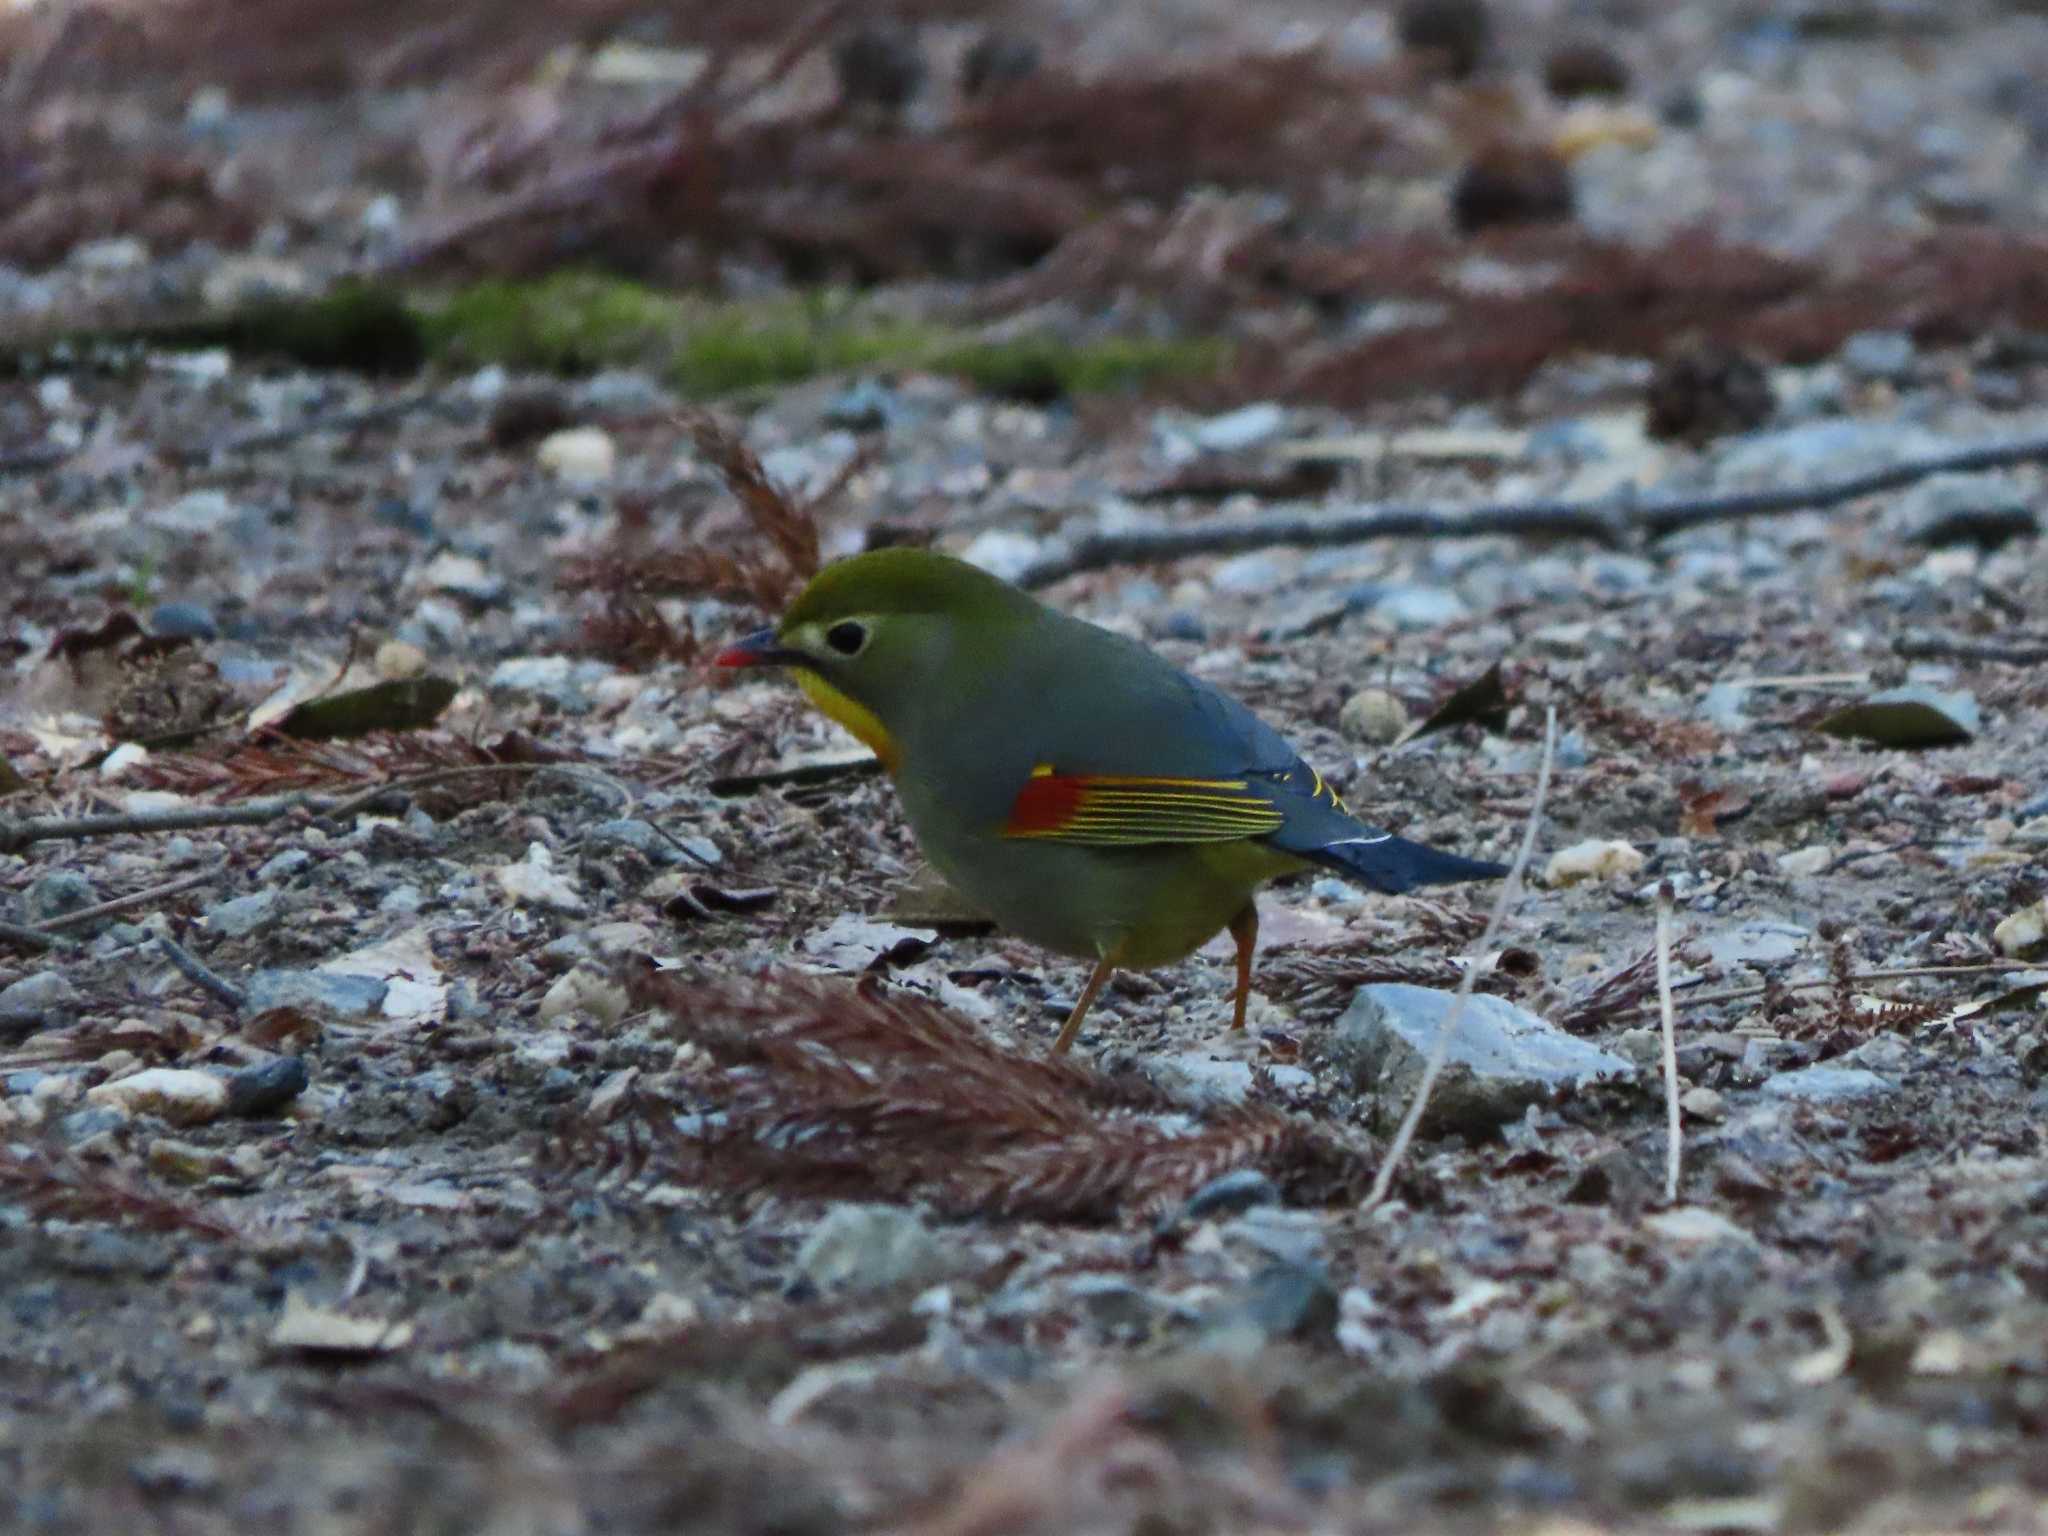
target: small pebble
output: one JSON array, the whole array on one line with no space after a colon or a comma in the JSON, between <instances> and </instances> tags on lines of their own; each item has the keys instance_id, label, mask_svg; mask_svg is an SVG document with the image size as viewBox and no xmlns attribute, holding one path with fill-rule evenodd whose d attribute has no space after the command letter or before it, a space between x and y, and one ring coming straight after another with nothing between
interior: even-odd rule
<instances>
[{"instance_id":1,"label":"small pebble","mask_svg":"<svg viewBox=\"0 0 2048 1536\"><path fill-rule=\"evenodd\" d=\"M1353 693L1341 707L1338 719L1339 730L1352 739L1371 745L1386 745L1396 741L1406 730L1409 722L1406 708L1398 698L1383 689L1365 688Z\"/></svg>"},{"instance_id":2,"label":"small pebble","mask_svg":"<svg viewBox=\"0 0 2048 1536\"><path fill-rule=\"evenodd\" d=\"M1544 884L1554 887L1570 886L1585 881L1608 881L1633 876L1645 865L1646 856L1627 842L1594 839L1576 843L1554 853L1545 867Z\"/></svg>"},{"instance_id":3,"label":"small pebble","mask_svg":"<svg viewBox=\"0 0 2048 1536\"><path fill-rule=\"evenodd\" d=\"M239 1070L229 1077L227 1085L227 1112L242 1117L268 1116L280 1111L308 1087L309 1076L304 1060L297 1056L284 1056Z\"/></svg>"},{"instance_id":4,"label":"small pebble","mask_svg":"<svg viewBox=\"0 0 2048 1536\"><path fill-rule=\"evenodd\" d=\"M31 883L23 898L23 916L30 925L39 924L97 904L102 899L93 884L82 875L70 870L54 870Z\"/></svg>"},{"instance_id":5,"label":"small pebble","mask_svg":"<svg viewBox=\"0 0 2048 1536\"><path fill-rule=\"evenodd\" d=\"M585 966L577 966L559 978L543 995L537 1011L537 1018L544 1022L574 1014L585 1015L604 1025L616 1024L627 1010L628 999L624 989L603 973Z\"/></svg>"},{"instance_id":6,"label":"small pebble","mask_svg":"<svg viewBox=\"0 0 2048 1536\"><path fill-rule=\"evenodd\" d=\"M536 450L536 461L559 480L572 485L589 485L601 483L612 478L616 467L617 451L613 439L603 429L595 427L575 427L556 432L543 439Z\"/></svg>"},{"instance_id":7,"label":"small pebble","mask_svg":"<svg viewBox=\"0 0 2048 1536\"><path fill-rule=\"evenodd\" d=\"M374 667L379 677L391 680L399 680L418 676L425 672L428 663L425 653L418 647L402 640L390 639L379 645L374 658Z\"/></svg>"},{"instance_id":8,"label":"small pebble","mask_svg":"<svg viewBox=\"0 0 2048 1536\"><path fill-rule=\"evenodd\" d=\"M149 1068L88 1090L88 1103L132 1114L153 1114L175 1125L197 1125L216 1119L228 1106L228 1089L223 1080L209 1073L189 1069Z\"/></svg>"},{"instance_id":9,"label":"small pebble","mask_svg":"<svg viewBox=\"0 0 2048 1536\"><path fill-rule=\"evenodd\" d=\"M1786 875L1794 877L1808 877L1822 874L1834 860L1836 855L1832 849L1824 845L1811 845L1779 856L1776 862L1779 870Z\"/></svg>"},{"instance_id":10,"label":"small pebble","mask_svg":"<svg viewBox=\"0 0 2048 1536\"><path fill-rule=\"evenodd\" d=\"M0 990L0 1031L24 1031L49 1027L66 1019L79 1001L78 991L64 975L56 971L41 971L25 976Z\"/></svg>"},{"instance_id":11,"label":"small pebble","mask_svg":"<svg viewBox=\"0 0 2048 1536\"><path fill-rule=\"evenodd\" d=\"M1705 1123L1716 1123L1725 1118L1725 1104L1722 1094L1712 1088L1701 1086L1686 1091L1680 1098L1680 1109L1688 1118Z\"/></svg>"},{"instance_id":12,"label":"small pebble","mask_svg":"<svg viewBox=\"0 0 2048 1536\"><path fill-rule=\"evenodd\" d=\"M184 638L210 640L218 638L219 628L211 610L201 605L187 602L167 602L156 607L150 615L149 628L152 635L162 638Z\"/></svg>"}]
</instances>

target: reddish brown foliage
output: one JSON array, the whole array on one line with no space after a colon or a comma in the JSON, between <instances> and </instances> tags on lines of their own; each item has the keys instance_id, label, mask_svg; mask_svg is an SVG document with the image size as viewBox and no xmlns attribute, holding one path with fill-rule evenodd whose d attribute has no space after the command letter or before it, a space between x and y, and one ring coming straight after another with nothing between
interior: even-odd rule
<instances>
[{"instance_id":1,"label":"reddish brown foliage","mask_svg":"<svg viewBox=\"0 0 2048 1536\"><path fill-rule=\"evenodd\" d=\"M909 994L790 976L744 982L695 980L679 972L642 971L630 977L635 1003L668 1014L678 1032L707 1052L713 1065L697 1095L719 1124L699 1142L675 1133L676 1104L642 1101L601 1156L649 1160L693 1181L840 1198L922 1199L950 1213L1084 1220L1151 1215L1231 1167L1263 1167L1300 1199L1319 1201L1356 1191L1367 1168L1365 1150L1279 1110L1259 1105L1209 1111L1194 1131L1171 1130L1157 1116L1179 1109L1143 1079L1109 1076L1065 1058L1004 1046L951 1013Z\"/></svg>"},{"instance_id":2,"label":"reddish brown foliage","mask_svg":"<svg viewBox=\"0 0 2048 1536\"><path fill-rule=\"evenodd\" d=\"M691 661L701 654L697 635L687 622L671 623L654 607L654 598L712 596L778 613L818 569L821 557L816 513L839 497L868 459L857 453L828 484L810 498L795 498L776 485L736 432L706 413L690 413L683 419L700 454L717 469L744 516L753 544L728 537L668 547L647 546L641 519L624 529L613 551L567 563L560 580L566 589L598 594L602 606L584 622L584 649L632 665L661 659Z\"/></svg>"},{"instance_id":3,"label":"reddish brown foliage","mask_svg":"<svg viewBox=\"0 0 2048 1536\"><path fill-rule=\"evenodd\" d=\"M0 1142L0 1195L23 1206L37 1219L93 1223L132 1224L159 1231L183 1231L214 1240L229 1240L239 1236L234 1227L205 1209L138 1188L52 1143Z\"/></svg>"}]
</instances>

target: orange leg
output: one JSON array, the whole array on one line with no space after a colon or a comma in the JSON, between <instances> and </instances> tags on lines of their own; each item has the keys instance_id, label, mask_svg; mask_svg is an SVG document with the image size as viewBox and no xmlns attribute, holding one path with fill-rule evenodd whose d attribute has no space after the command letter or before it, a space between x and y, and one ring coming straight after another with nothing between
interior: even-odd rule
<instances>
[{"instance_id":1,"label":"orange leg","mask_svg":"<svg viewBox=\"0 0 2048 1536\"><path fill-rule=\"evenodd\" d=\"M1236 945L1236 984L1233 995L1233 1028L1242 1031L1246 1026L1246 1017L1258 931L1258 917L1255 904L1250 902L1229 922L1228 929Z\"/></svg>"},{"instance_id":2,"label":"orange leg","mask_svg":"<svg viewBox=\"0 0 2048 1536\"><path fill-rule=\"evenodd\" d=\"M1093 1002L1114 971L1114 957L1106 955L1099 959L1086 984L1083 993L1062 1028L1052 1047L1052 1054L1063 1055L1069 1051Z\"/></svg>"}]
</instances>

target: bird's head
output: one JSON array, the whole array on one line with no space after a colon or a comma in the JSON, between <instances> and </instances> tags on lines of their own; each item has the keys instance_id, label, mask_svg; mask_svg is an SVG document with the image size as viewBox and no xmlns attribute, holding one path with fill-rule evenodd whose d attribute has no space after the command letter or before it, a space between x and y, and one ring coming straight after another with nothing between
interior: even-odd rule
<instances>
[{"instance_id":1,"label":"bird's head","mask_svg":"<svg viewBox=\"0 0 2048 1536\"><path fill-rule=\"evenodd\" d=\"M1023 625L1041 610L1020 590L957 558L921 549L891 548L862 554L826 567L800 593L778 624L743 637L714 658L720 667L789 667L814 704L872 748L893 771L900 753L900 737L915 722L935 688L949 686L955 665L994 666Z\"/></svg>"}]
</instances>

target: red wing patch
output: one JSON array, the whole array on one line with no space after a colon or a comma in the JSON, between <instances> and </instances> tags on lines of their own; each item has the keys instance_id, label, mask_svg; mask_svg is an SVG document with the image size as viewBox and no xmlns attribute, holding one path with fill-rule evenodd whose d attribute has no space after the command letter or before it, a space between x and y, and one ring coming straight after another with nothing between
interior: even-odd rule
<instances>
[{"instance_id":1,"label":"red wing patch","mask_svg":"<svg viewBox=\"0 0 2048 1536\"><path fill-rule=\"evenodd\" d=\"M1268 834L1282 827L1285 813L1248 781L1145 776L1060 775L1047 768L1036 771L1014 800L1003 835L1102 846L1233 841Z\"/></svg>"}]
</instances>

